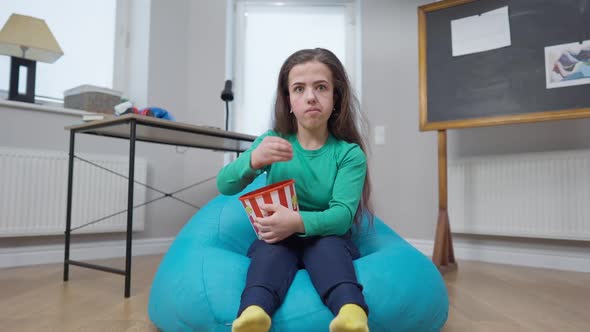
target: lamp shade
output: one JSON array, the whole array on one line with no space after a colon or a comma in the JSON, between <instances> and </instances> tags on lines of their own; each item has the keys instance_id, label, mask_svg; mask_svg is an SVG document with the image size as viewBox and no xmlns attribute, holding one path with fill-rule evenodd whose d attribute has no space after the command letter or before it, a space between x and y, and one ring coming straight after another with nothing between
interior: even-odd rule
<instances>
[{"instance_id":1,"label":"lamp shade","mask_svg":"<svg viewBox=\"0 0 590 332\"><path fill-rule=\"evenodd\" d=\"M0 54L37 61L52 63L62 56L63 52L44 20L28 16L17 14L12 14L9 18L0 32Z\"/></svg>"}]
</instances>

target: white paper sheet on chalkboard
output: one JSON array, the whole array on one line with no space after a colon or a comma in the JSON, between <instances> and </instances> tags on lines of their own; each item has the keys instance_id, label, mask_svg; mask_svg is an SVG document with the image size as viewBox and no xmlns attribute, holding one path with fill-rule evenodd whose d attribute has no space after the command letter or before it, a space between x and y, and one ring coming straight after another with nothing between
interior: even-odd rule
<instances>
[{"instance_id":1,"label":"white paper sheet on chalkboard","mask_svg":"<svg viewBox=\"0 0 590 332\"><path fill-rule=\"evenodd\" d=\"M451 23L452 55L457 56L476 53L505 47L511 45L510 26L508 14L508 5L498 9L486 12L478 15L452 20Z\"/></svg>"}]
</instances>

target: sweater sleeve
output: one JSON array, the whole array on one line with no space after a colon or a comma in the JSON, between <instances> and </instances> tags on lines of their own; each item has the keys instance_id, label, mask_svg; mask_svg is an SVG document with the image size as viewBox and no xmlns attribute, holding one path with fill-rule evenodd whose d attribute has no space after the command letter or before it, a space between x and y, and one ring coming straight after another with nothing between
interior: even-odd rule
<instances>
[{"instance_id":1,"label":"sweater sleeve","mask_svg":"<svg viewBox=\"0 0 590 332\"><path fill-rule=\"evenodd\" d=\"M261 142L266 136L273 135L273 131L268 131L256 139L248 150L240 154L238 158L232 162L224 166L219 172L217 176L217 186L220 193L224 195L233 195L238 193L254 180L260 174L267 170L267 167L256 170L252 169L250 161L252 152Z\"/></svg>"},{"instance_id":2,"label":"sweater sleeve","mask_svg":"<svg viewBox=\"0 0 590 332\"><path fill-rule=\"evenodd\" d=\"M340 165L334 182L332 198L329 203L328 209L321 211L301 211L300 214L304 224L305 230L305 236L310 236L343 235L349 230L352 225L361 197L367 170L366 157L360 146L356 145L346 153Z\"/></svg>"}]
</instances>

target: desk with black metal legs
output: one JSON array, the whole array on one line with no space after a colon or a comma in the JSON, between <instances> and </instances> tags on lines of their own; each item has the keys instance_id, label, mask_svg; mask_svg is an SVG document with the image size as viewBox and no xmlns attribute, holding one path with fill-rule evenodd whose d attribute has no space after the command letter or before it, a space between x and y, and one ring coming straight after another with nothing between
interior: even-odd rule
<instances>
[{"instance_id":1,"label":"desk with black metal legs","mask_svg":"<svg viewBox=\"0 0 590 332\"><path fill-rule=\"evenodd\" d=\"M90 122L66 127L70 132L68 172L68 185L65 236L64 269L63 281L69 281L69 265L73 265L113 273L125 275L125 297L130 297L133 211L134 176L135 156L135 145L137 141L213 150L239 153L248 149L256 137L209 127L198 126L132 114L128 114L117 118ZM70 260L70 247L72 200L72 192L74 177L74 158L82 159L75 156L75 137L77 133L127 139L129 140L129 156L127 216L125 266L124 270L74 260ZM179 191L171 194L165 193L163 197L169 197L181 200L172 196Z\"/></svg>"}]
</instances>

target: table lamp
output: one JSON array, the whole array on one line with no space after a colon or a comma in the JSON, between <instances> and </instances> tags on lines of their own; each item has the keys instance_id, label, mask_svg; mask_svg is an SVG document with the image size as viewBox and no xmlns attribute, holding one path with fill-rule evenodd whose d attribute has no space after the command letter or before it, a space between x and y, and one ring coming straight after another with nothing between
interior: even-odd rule
<instances>
[{"instance_id":1,"label":"table lamp","mask_svg":"<svg viewBox=\"0 0 590 332\"><path fill-rule=\"evenodd\" d=\"M28 16L17 14L12 14L7 21L0 32L0 54L11 56L11 67L10 74L9 95L8 99L13 100L34 103L35 91L36 61L40 61L49 63L53 63L64 54L44 20ZM26 90L24 94L19 91L19 81L26 78ZM26 77L19 77L22 68L26 69Z\"/></svg>"}]
</instances>

